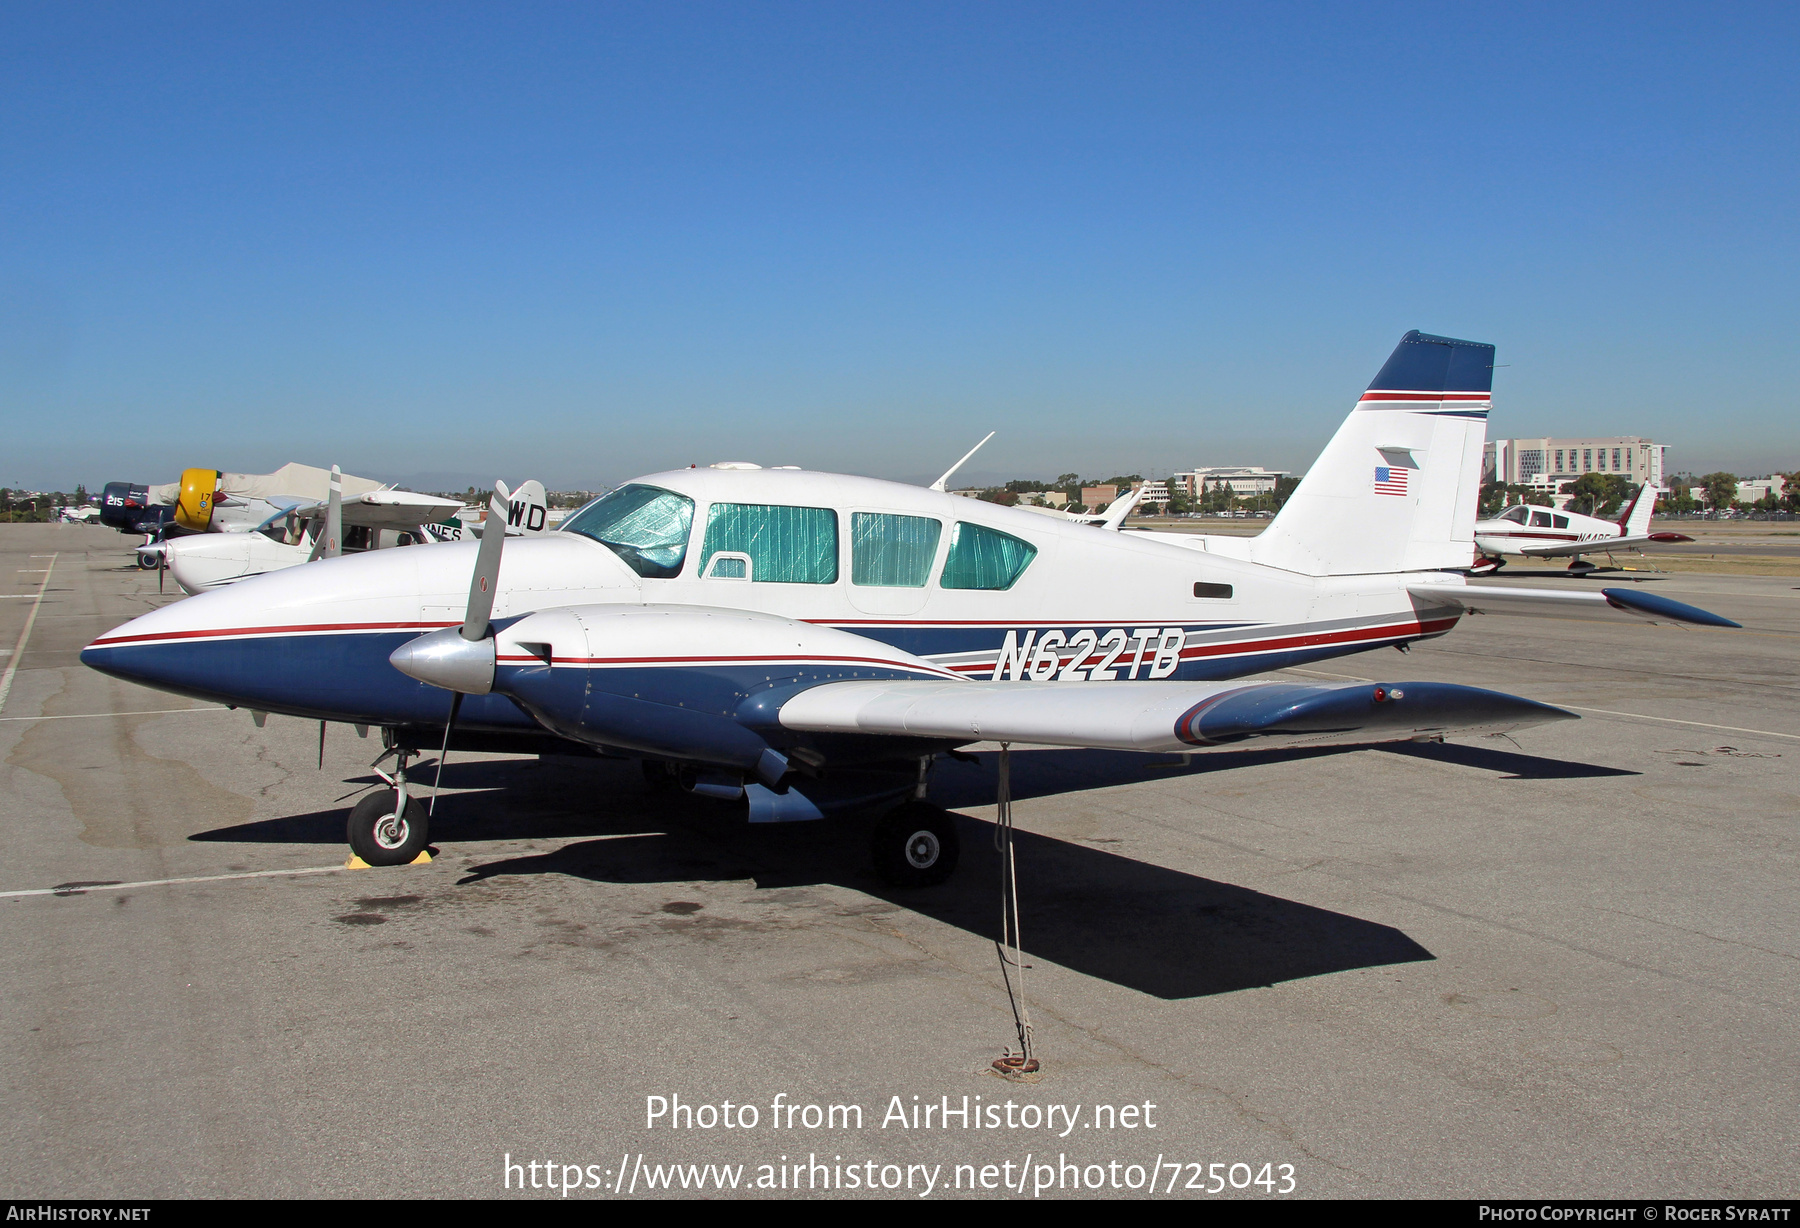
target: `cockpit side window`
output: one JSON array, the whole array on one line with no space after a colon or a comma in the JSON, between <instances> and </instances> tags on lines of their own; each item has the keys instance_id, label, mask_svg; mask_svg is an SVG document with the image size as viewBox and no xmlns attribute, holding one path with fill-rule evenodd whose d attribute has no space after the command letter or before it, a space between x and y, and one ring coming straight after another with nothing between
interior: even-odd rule
<instances>
[{"instance_id":1,"label":"cockpit side window","mask_svg":"<svg viewBox=\"0 0 1800 1228\"><path fill-rule=\"evenodd\" d=\"M750 582L832 584L838 579L838 537L836 512L828 508L717 503L710 508L702 552L702 568L719 552L748 557Z\"/></svg>"},{"instance_id":2,"label":"cockpit side window","mask_svg":"<svg viewBox=\"0 0 1800 1228\"><path fill-rule=\"evenodd\" d=\"M686 496L648 485L627 484L598 499L570 517L561 525L559 531L579 533L608 547L641 576L648 578L673 578L681 572L694 515L694 501Z\"/></svg>"},{"instance_id":3,"label":"cockpit side window","mask_svg":"<svg viewBox=\"0 0 1800 1228\"><path fill-rule=\"evenodd\" d=\"M973 589L1002 591L1012 588L1037 554L1037 548L1027 542L1002 532L966 522L958 522L954 527L940 582L943 589Z\"/></svg>"},{"instance_id":4,"label":"cockpit side window","mask_svg":"<svg viewBox=\"0 0 1800 1228\"><path fill-rule=\"evenodd\" d=\"M1534 511L1531 515L1531 523L1532 527L1551 527L1551 517L1550 513L1542 511Z\"/></svg>"}]
</instances>

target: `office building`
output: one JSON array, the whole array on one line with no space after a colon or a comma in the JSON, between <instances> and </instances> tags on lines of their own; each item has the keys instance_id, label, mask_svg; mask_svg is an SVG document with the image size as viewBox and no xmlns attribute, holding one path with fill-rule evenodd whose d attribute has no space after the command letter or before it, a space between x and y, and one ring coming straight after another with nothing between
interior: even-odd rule
<instances>
[{"instance_id":1,"label":"office building","mask_svg":"<svg viewBox=\"0 0 1800 1228\"><path fill-rule=\"evenodd\" d=\"M1496 481L1551 490L1591 472L1622 475L1635 483L1650 482L1661 487L1665 471L1667 447L1642 437L1538 438L1491 440L1484 446L1483 481Z\"/></svg>"}]
</instances>

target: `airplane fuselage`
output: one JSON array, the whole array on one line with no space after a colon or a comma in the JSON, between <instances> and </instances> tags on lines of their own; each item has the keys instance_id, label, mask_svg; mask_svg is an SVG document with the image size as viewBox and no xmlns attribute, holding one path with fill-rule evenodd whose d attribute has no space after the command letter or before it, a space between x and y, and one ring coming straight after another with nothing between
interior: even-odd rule
<instances>
[{"instance_id":1,"label":"airplane fuselage","mask_svg":"<svg viewBox=\"0 0 1800 1228\"><path fill-rule=\"evenodd\" d=\"M909 677L1079 682L1226 679L1443 634L1457 622L1457 610L1421 608L1395 575L1308 577L1141 534L1123 534L876 479L791 471L694 469L651 475L628 485L663 492L688 519L679 544L649 564L582 534L583 513L568 518L569 529L507 545L493 609L502 671L544 671L544 685L577 686L646 707L641 715L727 713L760 692L843 679ZM247 579L158 610L94 642L83 658L95 667L194 698L315 719L394 727L443 727L452 695L399 673L387 659L402 643L462 621L476 545L450 542L349 556ZM546 723L511 696L474 693L462 705L459 729L540 732ZM509 642L508 627L576 606L580 649ZM669 611L654 644L640 630L610 653L607 607L650 607Z\"/></svg>"}]
</instances>

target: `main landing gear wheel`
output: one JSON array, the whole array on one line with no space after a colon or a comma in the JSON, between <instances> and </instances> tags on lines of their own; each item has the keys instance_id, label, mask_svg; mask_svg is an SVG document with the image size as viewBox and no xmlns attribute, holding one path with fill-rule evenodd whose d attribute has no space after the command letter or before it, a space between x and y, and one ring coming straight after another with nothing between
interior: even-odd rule
<instances>
[{"instance_id":1,"label":"main landing gear wheel","mask_svg":"<svg viewBox=\"0 0 1800 1228\"><path fill-rule=\"evenodd\" d=\"M875 867L879 875L892 886L907 889L933 886L946 881L955 870L960 855L960 841L951 815L936 807L917 801L906 803L882 819L871 834L871 849Z\"/></svg>"},{"instance_id":2,"label":"main landing gear wheel","mask_svg":"<svg viewBox=\"0 0 1800 1228\"><path fill-rule=\"evenodd\" d=\"M348 842L354 854L370 866L394 866L411 863L425 850L428 838L426 809L419 799L409 799L402 814L395 814L394 791L382 790L363 797L350 812L347 825Z\"/></svg>"},{"instance_id":3,"label":"main landing gear wheel","mask_svg":"<svg viewBox=\"0 0 1800 1228\"><path fill-rule=\"evenodd\" d=\"M1499 571L1505 564L1504 557L1481 556L1476 559L1469 570L1472 575L1486 575Z\"/></svg>"}]
</instances>

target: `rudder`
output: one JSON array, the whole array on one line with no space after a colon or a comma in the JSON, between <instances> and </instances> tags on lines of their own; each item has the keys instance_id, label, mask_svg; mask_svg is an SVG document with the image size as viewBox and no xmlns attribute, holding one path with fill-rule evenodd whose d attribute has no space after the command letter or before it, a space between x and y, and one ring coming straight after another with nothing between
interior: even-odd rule
<instances>
[{"instance_id":1,"label":"rudder","mask_svg":"<svg viewBox=\"0 0 1800 1228\"><path fill-rule=\"evenodd\" d=\"M1268 529L1252 541L1250 556L1255 562L1309 575L1348 575L1466 567L1473 561L1473 538L1486 419L1492 403L1493 345L1408 332Z\"/></svg>"}]
</instances>

